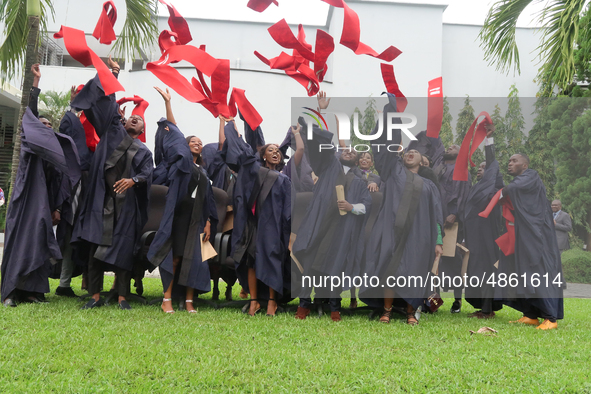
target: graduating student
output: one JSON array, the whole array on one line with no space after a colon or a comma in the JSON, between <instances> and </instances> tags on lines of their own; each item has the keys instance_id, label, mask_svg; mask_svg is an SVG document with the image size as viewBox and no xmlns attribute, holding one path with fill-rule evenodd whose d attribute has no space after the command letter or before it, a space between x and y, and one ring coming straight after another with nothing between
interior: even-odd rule
<instances>
[{"instance_id":1,"label":"graduating student","mask_svg":"<svg viewBox=\"0 0 591 394\"><path fill-rule=\"evenodd\" d=\"M43 118L43 122L37 118L37 98L39 93L38 84L41 75L38 63L31 68L34 75L34 82L30 97L30 103L23 116L20 160L11 201L7 212L5 241L1 269L1 291L2 301L5 306L16 306L16 292L21 293L19 298L27 302L45 302L44 294L49 292L49 283L48 279L51 266L50 259L59 260L62 256L53 229L60 221L60 208L64 202L69 199L72 188L79 180L81 172L76 146L70 137L53 132L49 119Z\"/></svg>"},{"instance_id":2,"label":"graduating student","mask_svg":"<svg viewBox=\"0 0 591 394\"><path fill-rule=\"evenodd\" d=\"M304 276L320 278L326 275L342 277L343 275L352 277L358 274L357 249L362 241L362 233L371 204L371 200L366 182L354 174L357 154L348 148L340 154L340 158L335 155L336 147L326 149L326 145L330 145L333 137L333 133L313 127L313 140L308 141L310 163L314 171L318 176L313 198L298 230L298 235L291 250L302 266ZM351 288L351 283L347 283L337 289L316 287L316 296L329 298L332 321L340 321L341 291ZM310 312L311 300L310 296L312 289L309 283L302 283L299 306L295 317L304 320ZM336 185L343 186L345 199L337 198ZM338 210L345 211L347 215L341 215ZM298 128L293 132L299 132Z\"/></svg>"},{"instance_id":3,"label":"graduating student","mask_svg":"<svg viewBox=\"0 0 591 394\"><path fill-rule=\"evenodd\" d=\"M222 157L221 152L225 140L224 129L226 123L233 120L233 118L227 119L220 115L219 118L220 122L218 143L214 143L206 144L203 148L201 156L202 156L206 170L213 186L226 191L231 200L233 188L236 180L236 175L227 165Z\"/></svg>"},{"instance_id":4,"label":"graduating student","mask_svg":"<svg viewBox=\"0 0 591 394\"><path fill-rule=\"evenodd\" d=\"M435 168L439 166L443 161L443 157L446 152L440 137L435 138L426 136L426 130L420 132L415 136L416 140L410 141L408 146L408 150L416 149L425 159L426 155L430 167Z\"/></svg>"},{"instance_id":5,"label":"graduating student","mask_svg":"<svg viewBox=\"0 0 591 394\"><path fill-rule=\"evenodd\" d=\"M62 204L61 211L61 219L56 232L56 236L60 245L63 257L61 264L60 280L59 284L54 293L59 296L73 297L77 297L71 287L71 279L75 275L76 269L85 266L88 259L87 250L78 248L74 248L70 242L75 220L77 220L78 211L80 199L84 192L88 178L88 172L93 153L88 147L86 143L86 137L84 128L74 109L67 110L61 120L59 127L59 133L70 136L76 145L80 161L80 168L82 172L80 182L75 185L71 193L71 198ZM71 101L73 101L79 90L74 86L71 87ZM79 85L81 90L83 85Z\"/></svg>"},{"instance_id":6,"label":"graduating student","mask_svg":"<svg viewBox=\"0 0 591 394\"><path fill-rule=\"evenodd\" d=\"M415 314L417 307L423 304L427 289L419 283L411 281L409 277L420 277L423 281L427 280L436 256L442 253L440 227L443 223L439 192L436 186L429 180L418 175L422 156L417 150L408 151L402 159L396 152L389 152L384 146L401 143L401 132L396 128L392 133L393 140L388 140L385 131L374 145L375 166L382 180L383 202L370 236L365 255L365 272L369 277L378 276L386 288L366 286L360 290L360 298L369 305L384 307L380 322L389 323L395 298L406 311L407 323L413 325L418 323ZM389 102L383 109L384 122L389 112L396 112L396 98L388 93ZM397 283L396 287L389 287L385 280L389 276L405 278L406 282Z\"/></svg>"},{"instance_id":7,"label":"graduating student","mask_svg":"<svg viewBox=\"0 0 591 394\"><path fill-rule=\"evenodd\" d=\"M453 177L456 161L460 148L458 145L452 145L446 149L442 157L443 162L439 165L435 164L433 169L438 177L440 187L441 199L444 221L444 228L451 229L454 223L458 222L458 242L462 241L461 237L463 233L463 224L460 219L462 215L462 211L470 188L470 183L467 181L454 181ZM452 257L442 256L439 271L440 275L452 276L461 276L462 257L456 251L456 255ZM458 313L461 311L462 295L462 286L458 287L454 287L454 294L455 300L451 308L451 313Z\"/></svg>"},{"instance_id":8,"label":"graduating student","mask_svg":"<svg viewBox=\"0 0 591 394\"><path fill-rule=\"evenodd\" d=\"M501 244L502 253L498 268L508 275L514 273L520 280L518 287L504 288L504 303L509 306L523 313L523 317L513 322L536 326L540 330L557 329L557 319L563 319L563 286L562 265L556 237L552 211L547 199L545 187L536 171L529 168L529 157L521 153L511 155L508 166L508 173L515 178L494 197L500 197L500 202L506 204L514 218L514 222L506 224L514 227L514 231L508 231L505 241L510 240ZM498 200L493 199L483 215L487 213ZM525 276L525 286L521 277ZM539 283L531 278L539 278ZM540 325L539 318L544 319ZM505 210L503 216L507 216Z\"/></svg>"},{"instance_id":9,"label":"graduating student","mask_svg":"<svg viewBox=\"0 0 591 394\"><path fill-rule=\"evenodd\" d=\"M173 286L177 284L185 289L186 310L190 313L196 313L193 303L194 293L205 293L211 291L210 271L207 261L202 261L200 237L202 233L204 242L208 242L217 225L217 213L211 185L204 168L201 154L203 146L201 140L195 136L185 137L176 125L170 101L171 97L169 91L156 88L165 101L167 118L158 122L159 127L155 139L155 160L157 165L154 175L154 183L168 186L165 209L162 221L148 252L148 258L154 266L159 266L164 292L162 310L167 313L173 313L172 300Z\"/></svg>"},{"instance_id":10,"label":"graduating student","mask_svg":"<svg viewBox=\"0 0 591 394\"><path fill-rule=\"evenodd\" d=\"M499 259L499 248L495 241L500 236L501 214L500 207L495 207L487 219L478 215L485 210L493 196L504 186L502 176L499 171L499 164L495 158L493 137L494 126L487 125L487 137L485 141L485 149L486 161L480 164L477 174L477 183L471 187L467 197L462 219L464 224L465 246L470 250L470 254L467 273L468 277L475 276L479 278L497 273L495 264ZM479 287L467 287L465 291L466 301L479 310L467 316L482 319L495 317L495 311L502 309L502 301L494 301L494 288L488 280Z\"/></svg>"},{"instance_id":11,"label":"graduating student","mask_svg":"<svg viewBox=\"0 0 591 394\"><path fill-rule=\"evenodd\" d=\"M241 284L251 295L249 315L254 316L261 308L259 300L268 298L267 315L275 316L278 297L283 296L285 291L289 286L290 261L288 248L291 228L291 188L289 178L280 171L284 161L277 145L267 144L261 147L257 156L253 147L264 141L260 127L253 131L245 121L245 138L250 143L245 143L238 132L233 120L225 126L225 140L222 152L225 161L231 169L237 172L237 178L234 190L234 222L231 253L236 265L236 271Z\"/></svg>"},{"instance_id":12,"label":"graduating student","mask_svg":"<svg viewBox=\"0 0 591 394\"><path fill-rule=\"evenodd\" d=\"M122 310L131 308L126 299L128 293L131 274L142 230L147 220L149 189L152 181L153 163L151 151L136 138L144 132L145 123L142 116L132 115L122 124L118 105L113 94L106 97L98 76L88 82L72 103L72 107L84 112L100 139L91 162L88 186L83 200L79 218L75 225L72 238L73 242L88 242L92 246L88 266L88 289L93 298L81 308L86 309L102 306L104 302L100 298L105 268L115 271L119 306ZM119 66L110 57L108 64L112 68L114 75L118 76Z\"/></svg>"}]
</instances>

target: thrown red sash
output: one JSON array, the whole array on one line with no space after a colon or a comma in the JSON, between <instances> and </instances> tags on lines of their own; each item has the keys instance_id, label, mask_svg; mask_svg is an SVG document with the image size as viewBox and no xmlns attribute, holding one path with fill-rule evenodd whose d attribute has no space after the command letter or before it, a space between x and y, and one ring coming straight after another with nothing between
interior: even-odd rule
<instances>
[{"instance_id":1,"label":"thrown red sash","mask_svg":"<svg viewBox=\"0 0 591 394\"><path fill-rule=\"evenodd\" d=\"M515 219L513 214L514 208L510 200L509 196L504 196L502 211L502 215L505 221L507 232L498 238L495 241L503 253L507 256L515 253L515 228L514 223ZM501 197L502 189L495 194L485 210L478 215L484 218L487 218L493 209L498 203Z\"/></svg>"},{"instance_id":2,"label":"thrown red sash","mask_svg":"<svg viewBox=\"0 0 591 394\"><path fill-rule=\"evenodd\" d=\"M132 97L125 97L117 100L117 104L120 106L128 102L132 102L136 105L132 111L132 115L136 115L141 117L144 123L144 132L137 138L141 141L145 143L146 141L146 128L145 115L145 111L150 104L140 96L135 95Z\"/></svg>"},{"instance_id":3,"label":"thrown red sash","mask_svg":"<svg viewBox=\"0 0 591 394\"><path fill-rule=\"evenodd\" d=\"M407 106L408 102L405 96L400 90L397 82L395 77L393 65L381 63L381 67L382 77L384 81L387 91L395 96L396 96L397 110L399 112L403 112Z\"/></svg>"},{"instance_id":4,"label":"thrown red sash","mask_svg":"<svg viewBox=\"0 0 591 394\"><path fill-rule=\"evenodd\" d=\"M106 96L116 92L125 90L100 57L88 47L84 32L80 30L67 27L62 25L59 32L54 34L55 39L63 38L66 49L73 58L85 66L93 65L97 71L101 84Z\"/></svg>"},{"instance_id":5,"label":"thrown red sash","mask_svg":"<svg viewBox=\"0 0 591 394\"><path fill-rule=\"evenodd\" d=\"M247 7L251 8L253 10L258 12L262 12L268 8L271 4L276 4L274 5L278 6L278 2L275 0L249 0Z\"/></svg>"},{"instance_id":6,"label":"thrown red sash","mask_svg":"<svg viewBox=\"0 0 591 394\"><path fill-rule=\"evenodd\" d=\"M360 41L360 22L358 14L351 9L343 0L321 0L335 7L343 8L344 12L344 17L343 28L340 43L351 50L358 55L368 55L379 59L388 62L392 61L399 56L402 52L394 46L390 46L385 50L379 54L369 46L361 42Z\"/></svg>"},{"instance_id":7,"label":"thrown red sash","mask_svg":"<svg viewBox=\"0 0 591 394\"><path fill-rule=\"evenodd\" d=\"M177 11L175 7L164 0L159 0L159 2L166 6L169 12L169 16L168 23L172 31L177 34L178 41L182 46L192 41L192 38L188 24L184 17Z\"/></svg>"},{"instance_id":8,"label":"thrown red sash","mask_svg":"<svg viewBox=\"0 0 591 394\"><path fill-rule=\"evenodd\" d=\"M116 35L113 28L117 19L117 10L113 1L109 0L103 4L103 8L100 16L96 26L94 30L93 35L101 44L110 44L116 39Z\"/></svg>"},{"instance_id":9,"label":"thrown red sash","mask_svg":"<svg viewBox=\"0 0 591 394\"><path fill-rule=\"evenodd\" d=\"M442 77L440 77L429 81L428 92L428 116L426 137L438 138L441 129L443 117L443 104Z\"/></svg>"},{"instance_id":10,"label":"thrown red sash","mask_svg":"<svg viewBox=\"0 0 591 394\"><path fill-rule=\"evenodd\" d=\"M174 45L164 52L158 61L148 63L146 69L150 71L164 83L183 97L189 101L197 103L211 100L194 87L191 83L174 68L169 65L184 60L192 64L197 69L206 75L211 76L218 66L219 61L200 49L190 45Z\"/></svg>"},{"instance_id":11,"label":"thrown red sash","mask_svg":"<svg viewBox=\"0 0 591 394\"><path fill-rule=\"evenodd\" d=\"M86 140L86 144L90 151L94 152L97 146L100 141L100 139L96 133L96 131L90 122L85 115L83 111L80 116L80 120L84 129L85 133Z\"/></svg>"},{"instance_id":12,"label":"thrown red sash","mask_svg":"<svg viewBox=\"0 0 591 394\"><path fill-rule=\"evenodd\" d=\"M321 30L317 30L316 43L316 54L312 50L312 46L305 41L305 32L302 25L298 25L298 34L297 39L284 19L271 26L268 30L275 41L284 48L293 50L292 56L282 51L279 56L269 59L262 55L257 51L254 52L257 57L272 69L277 69L282 70L289 76L306 88L308 96L314 96L320 89L320 85L327 71L327 59L334 50L334 40L329 34ZM310 66L310 62L314 62L314 70Z\"/></svg>"},{"instance_id":13,"label":"thrown red sash","mask_svg":"<svg viewBox=\"0 0 591 394\"><path fill-rule=\"evenodd\" d=\"M486 111L482 111L473 122L466 134L461 145L459 153L456 160L456 165L454 170L453 179L455 181L468 181L468 161L472 167L476 167L472 160L472 156L487 135L487 132L485 127L487 123L492 124L492 120ZM482 116L486 117L476 127L478 119Z\"/></svg>"}]
</instances>

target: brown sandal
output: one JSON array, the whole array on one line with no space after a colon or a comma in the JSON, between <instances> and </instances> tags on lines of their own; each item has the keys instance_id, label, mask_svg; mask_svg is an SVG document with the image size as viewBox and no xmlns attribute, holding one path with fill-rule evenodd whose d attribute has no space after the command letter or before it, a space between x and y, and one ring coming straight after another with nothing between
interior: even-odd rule
<instances>
[{"instance_id":1,"label":"brown sandal","mask_svg":"<svg viewBox=\"0 0 591 394\"><path fill-rule=\"evenodd\" d=\"M392 311L392 307L388 308L390 309L383 308L383 312L379 320L380 322L385 323L389 323L390 321Z\"/></svg>"},{"instance_id":2,"label":"brown sandal","mask_svg":"<svg viewBox=\"0 0 591 394\"><path fill-rule=\"evenodd\" d=\"M412 326L418 325L419 323L415 316L415 315L414 311L413 313L407 313L406 318L407 316L407 324L411 325Z\"/></svg>"}]
</instances>

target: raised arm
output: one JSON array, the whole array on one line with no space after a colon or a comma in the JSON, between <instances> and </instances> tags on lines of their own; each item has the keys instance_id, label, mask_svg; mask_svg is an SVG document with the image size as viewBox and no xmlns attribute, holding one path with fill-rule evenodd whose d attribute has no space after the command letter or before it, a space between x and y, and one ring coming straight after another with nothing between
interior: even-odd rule
<instances>
[{"instance_id":1,"label":"raised arm","mask_svg":"<svg viewBox=\"0 0 591 394\"><path fill-rule=\"evenodd\" d=\"M230 122L234 122L234 117L226 118L221 114L217 117L220 119L219 131L218 142L218 150L222 150L222 148L226 138L225 136L224 129L227 123Z\"/></svg>"},{"instance_id":2,"label":"raised arm","mask_svg":"<svg viewBox=\"0 0 591 394\"><path fill-rule=\"evenodd\" d=\"M29 101L28 105L32 112L37 119L39 115L38 110L38 97L40 93L40 89L38 87L41 76L40 68L38 63L31 66L31 72L33 75L33 82L29 97Z\"/></svg>"},{"instance_id":3,"label":"raised arm","mask_svg":"<svg viewBox=\"0 0 591 394\"><path fill-rule=\"evenodd\" d=\"M301 129L301 125L298 123L296 127L292 126L291 129L293 135L296 143L296 149L293 157L295 165L299 166L303 157L305 150L305 145L300 133Z\"/></svg>"},{"instance_id":4,"label":"raised arm","mask_svg":"<svg viewBox=\"0 0 591 394\"><path fill-rule=\"evenodd\" d=\"M155 86L154 88L158 91L162 97L165 103L166 113L166 117L168 121L176 125L176 122L173 113L171 103L171 95L167 87L165 92L161 89L160 88Z\"/></svg>"},{"instance_id":5,"label":"raised arm","mask_svg":"<svg viewBox=\"0 0 591 394\"><path fill-rule=\"evenodd\" d=\"M106 96L97 74L92 80L90 80L78 94L72 102L72 107L78 110L83 110L88 120L94 128L97 134L100 138L115 121L119 122L121 117L119 113L119 106L116 102L114 94ZM120 69L117 63L109 57L108 64L111 68L114 76L117 77Z\"/></svg>"},{"instance_id":6,"label":"raised arm","mask_svg":"<svg viewBox=\"0 0 591 394\"><path fill-rule=\"evenodd\" d=\"M389 146L400 145L402 140L400 127L392 129L392 140L389 142L386 129L388 114L392 112L397 112L396 105L396 97L387 92L389 101L383 110L383 129L380 137L376 139L372 145L372 149L374 154L374 165L380 176L381 180L385 182L390 176L394 176L400 164L401 160L397 152L393 152L394 148L387 149ZM400 118L394 118L393 123L397 124L401 123ZM372 134L376 134L378 127L377 122Z\"/></svg>"},{"instance_id":7,"label":"raised arm","mask_svg":"<svg viewBox=\"0 0 591 394\"><path fill-rule=\"evenodd\" d=\"M495 131L495 127L494 124L488 124L485 126L487 131L487 136L485 140L485 150L486 164L486 168L489 168L492 163L495 159L495 153L493 135Z\"/></svg>"}]
</instances>

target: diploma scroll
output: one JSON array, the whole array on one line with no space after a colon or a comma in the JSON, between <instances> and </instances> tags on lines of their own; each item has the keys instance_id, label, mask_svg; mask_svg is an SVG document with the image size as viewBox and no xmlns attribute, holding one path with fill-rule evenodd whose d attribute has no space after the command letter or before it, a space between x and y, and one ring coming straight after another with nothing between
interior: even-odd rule
<instances>
[{"instance_id":1,"label":"diploma scroll","mask_svg":"<svg viewBox=\"0 0 591 394\"><path fill-rule=\"evenodd\" d=\"M342 185L337 185L336 188L337 201L345 200L344 186ZM347 212L343 210L339 210L341 216L346 215L347 213Z\"/></svg>"}]
</instances>

